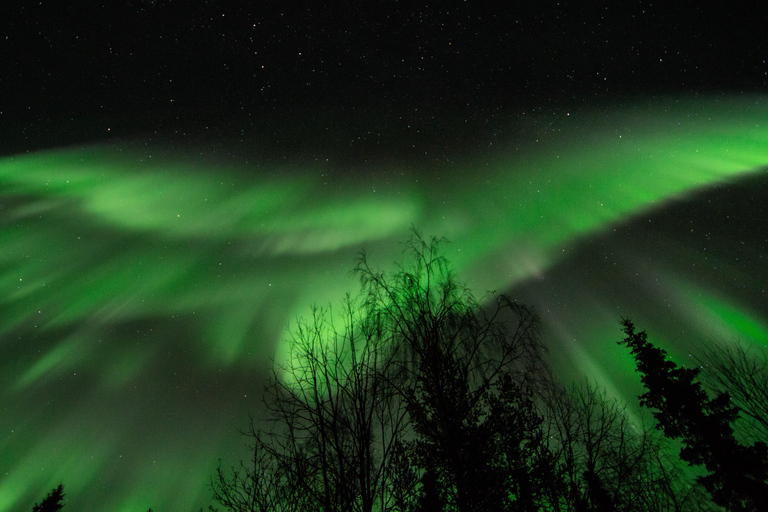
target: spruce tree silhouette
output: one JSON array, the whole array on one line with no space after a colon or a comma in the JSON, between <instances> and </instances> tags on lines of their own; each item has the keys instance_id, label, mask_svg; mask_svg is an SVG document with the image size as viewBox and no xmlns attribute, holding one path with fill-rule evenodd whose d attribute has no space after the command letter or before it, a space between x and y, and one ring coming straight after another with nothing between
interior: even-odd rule
<instances>
[{"instance_id":1,"label":"spruce tree silhouette","mask_svg":"<svg viewBox=\"0 0 768 512\"><path fill-rule=\"evenodd\" d=\"M62 502L65 495L63 491L63 485L59 483L59 486L50 492L40 504L35 504L33 508L33 512L56 512L62 509L64 506Z\"/></svg>"},{"instance_id":2,"label":"spruce tree silhouette","mask_svg":"<svg viewBox=\"0 0 768 512\"><path fill-rule=\"evenodd\" d=\"M695 381L699 373L699 368L688 369L680 367L668 358L667 353L648 342L645 331L636 332L633 323L626 318L622 322L626 336L620 343L630 348L637 365L637 371L642 374L641 380L647 391L640 398L640 405L656 410L652 413L658 422L657 426L668 438L680 438L684 445L680 452L680 458L692 465L704 465L709 473L699 479L717 504L734 511L753 511L763 509L764 501L768 493L768 449L765 443L759 442L749 446L742 445L735 438L732 423L737 419L738 409L733 405L727 392L710 399L700 383Z\"/></svg>"}]
</instances>

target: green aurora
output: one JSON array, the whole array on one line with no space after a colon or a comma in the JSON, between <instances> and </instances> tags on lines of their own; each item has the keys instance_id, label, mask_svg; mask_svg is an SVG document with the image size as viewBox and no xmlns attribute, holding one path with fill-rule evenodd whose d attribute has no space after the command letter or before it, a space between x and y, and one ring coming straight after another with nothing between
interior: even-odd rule
<instances>
[{"instance_id":1,"label":"green aurora","mask_svg":"<svg viewBox=\"0 0 768 512\"><path fill-rule=\"evenodd\" d=\"M290 323L313 303L335 303L358 286L349 273L360 250L367 249L373 262L385 266L397 260L409 227L451 239L446 253L458 275L475 291L500 290L538 308L554 366L563 376L586 375L632 403L637 384L629 356L618 347L620 316L627 315L682 359L697 339L741 339L768 345L768 309L765 298L768 232L758 207L768 199L768 98L750 96L737 98L678 98L646 101L589 112L564 112L554 121L535 120L528 140L512 141L487 156L447 163L441 173L383 165L358 170L366 179L330 181L322 164L278 167L198 157L116 142L13 156L0 160L0 307L2 408L0 446L0 512L25 509L62 481L73 510L195 510L207 506L209 478L220 457L226 465L246 455L236 431L259 406L261 383ZM731 209L717 209L738 192Z\"/></svg>"}]
</instances>

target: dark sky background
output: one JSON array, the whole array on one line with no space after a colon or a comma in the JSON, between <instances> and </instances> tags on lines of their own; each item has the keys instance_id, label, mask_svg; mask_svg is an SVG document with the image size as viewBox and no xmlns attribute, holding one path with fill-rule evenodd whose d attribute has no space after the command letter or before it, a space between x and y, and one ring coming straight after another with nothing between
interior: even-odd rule
<instances>
[{"instance_id":1,"label":"dark sky background","mask_svg":"<svg viewBox=\"0 0 768 512\"><path fill-rule=\"evenodd\" d=\"M236 431L255 410L266 369L293 319L315 302L337 301L356 286L347 273L363 247L384 267L395 260L410 225L452 240L447 256L479 296L488 288L506 292L538 308L555 369L565 378L586 375L632 405L638 386L629 359L617 346L620 316L629 315L680 359L702 338L743 339L763 348L768 342L766 280L768 170L768 18L759 2L718 5L702 2L422 2L72 1L4 1L0 12L0 512L26 510L62 481L72 510L197 510L208 507L208 480L220 457L226 465L248 456Z\"/></svg>"},{"instance_id":2,"label":"dark sky background","mask_svg":"<svg viewBox=\"0 0 768 512\"><path fill-rule=\"evenodd\" d=\"M410 122L429 131L434 145L448 138L484 137L489 121L513 119L525 108L556 109L643 93L759 91L766 83L768 68L763 30L765 19L758 2L740 2L737 7L698 2L548 2L502 6L476 2L442 2L435 4L389 1L331 7L322 2L164 1L88 2L12 2L3 8L2 120L17 127L5 136L5 152L150 132L217 130L230 135L241 132L250 136L265 126L265 117L285 130L300 123L313 130L328 128L339 138L337 131L379 131L364 146L399 142ZM466 133L456 134L456 119L467 120Z\"/></svg>"}]
</instances>

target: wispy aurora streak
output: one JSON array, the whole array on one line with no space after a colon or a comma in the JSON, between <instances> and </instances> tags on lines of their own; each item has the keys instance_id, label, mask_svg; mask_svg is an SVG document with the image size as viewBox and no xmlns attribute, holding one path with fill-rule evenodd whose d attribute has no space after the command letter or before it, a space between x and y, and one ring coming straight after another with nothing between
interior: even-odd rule
<instances>
[{"instance_id":1,"label":"wispy aurora streak","mask_svg":"<svg viewBox=\"0 0 768 512\"><path fill-rule=\"evenodd\" d=\"M257 408L262 373L293 317L307 312L310 303L336 302L357 285L347 274L359 249L368 248L374 263L388 264L397 259L411 223L427 234L444 234L452 240L447 253L458 273L479 295L487 289L506 290L539 308L557 367L586 373L621 395L634 377L625 354L616 345L619 315L629 315L683 355L697 335L740 336L765 344L768 322L763 285L733 261L712 266L706 258L729 257L725 248L702 257L697 239L684 240L655 229L667 211L716 185L763 176L768 160L768 104L764 98L659 101L594 113L570 113L552 126L539 123L529 142L512 141L491 160L470 159L440 175L401 173L396 168L372 174L369 182L325 185L322 167L289 172L276 168L210 166L207 162L106 145L17 156L0 161L0 261L3 433L0 439L0 512L25 508L63 481L73 509L127 510L195 510L206 505L208 479L220 456L226 463L242 455L235 429ZM766 231L761 218L749 226L745 260L756 260ZM742 243L742 233L733 232L732 245ZM695 216L681 220L702 229Z\"/></svg>"}]
</instances>

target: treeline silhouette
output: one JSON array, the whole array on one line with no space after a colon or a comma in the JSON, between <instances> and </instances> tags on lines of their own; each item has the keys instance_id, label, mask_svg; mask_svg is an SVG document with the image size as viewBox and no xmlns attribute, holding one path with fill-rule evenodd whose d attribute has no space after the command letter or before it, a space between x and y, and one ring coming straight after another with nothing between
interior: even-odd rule
<instances>
[{"instance_id":1,"label":"treeline silhouette","mask_svg":"<svg viewBox=\"0 0 768 512\"><path fill-rule=\"evenodd\" d=\"M232 511L538 511L641 511L760 510L759 496L766 497L768 392L765 361L744 350L711 346L699 362L709 368L713 400L696 380L699 370L680 370L624 319L625 343L635 356L646 389L640 404L655 411L656 428L631 421L624 406L590 383L565 386L547 368L535 311L501 294L479 301L456 279L441 252L442 239L425 239L415 232L406 245L406 257L393 274L373 268L363 253L354 271L362 283L359 297L346 296L340 312L318 307L293 329L287 357L277 366L264 398L268 417L251 421L248 431L253 458L228 471L220 466L211 483L217 505ZM685 465L702 466L697 479Z\"/></svg>"},{"instance_id":2,"label":"treeline silhouette","mask_svg":"<svg viewBox=\"0 0 768 512\"><path fill-rule=\"evenodd\" d=\"M252 458L229 470L219 465L210 483L214 504L232 512L298 512L565 511L569 512L648 511L767 510L762 500L768 499L768 360L762 351L739 344L706 344L690 369L679 367L627 319L622 320L625 338L618 342L630 349L647 392L640 397L640 405L653 411L654 425L632 420L623 405L589 382L564 385L548 370L535 311L503 295L492 295L479 302L455 277L441 251L443 239L425 239L415 231L406 244L406 257L393 274L372 267L363 253L354 271L361 281L361 294L344 298L340 311L317 307L293 328L285 357L277 364L264 396L267 417L251 421L244 434L248 436ZM60 511L64 488L60 484L33 512Z\"/></svg>"}]
</instances>

